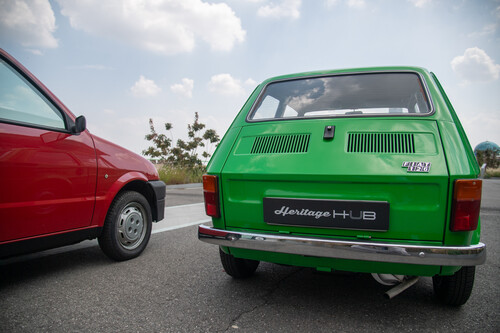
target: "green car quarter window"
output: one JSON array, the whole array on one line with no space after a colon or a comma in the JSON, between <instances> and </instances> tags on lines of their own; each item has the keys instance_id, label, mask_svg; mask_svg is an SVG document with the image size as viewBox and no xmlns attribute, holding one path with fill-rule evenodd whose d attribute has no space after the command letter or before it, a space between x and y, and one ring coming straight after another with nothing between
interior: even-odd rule
<instances>
[{"instance_id":1,"label":"green car quarter window","mask_svg":"<svg viewBox=\"0 0 500 333\"><path fill-rule=\"evenodd\" d=\"M398 115L421 115L430 114L432 109L423 84L418 74L409 72L392 72L388 73L355 74L304 78L274 82L267 85L254 106L248 119L252 121L317 117L316 118L345 116Z\"/></svg>"}]
</instances>

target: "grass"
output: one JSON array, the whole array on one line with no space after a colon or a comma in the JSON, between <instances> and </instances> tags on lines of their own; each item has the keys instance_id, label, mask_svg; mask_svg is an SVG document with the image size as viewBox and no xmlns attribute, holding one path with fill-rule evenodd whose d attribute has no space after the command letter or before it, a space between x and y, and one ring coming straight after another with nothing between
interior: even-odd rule
<instances>
[{"instance_id":1,"label":"grass","mask_svg":"<svg viewBox=\"0 0 500 333\"><path fill-rule=\"evenodd\" d=\"M158 170L160 179L168 185L180 184L197 183L202 183L202 177L204 173L204 169L195 168L197 169L187 168L175 167L164 165L157 165Z\"/></svg>"},{"instance_id":2,"label":"grass","mask_svg":"<svg viewBox=\"0 0 500 333\"><path fill-rule=\"evenodd\" d=\"M486 171L486 176L487 178L494 177L500 177L500 168L495 169L487 168Z\"/></svg>"}]
</instances>

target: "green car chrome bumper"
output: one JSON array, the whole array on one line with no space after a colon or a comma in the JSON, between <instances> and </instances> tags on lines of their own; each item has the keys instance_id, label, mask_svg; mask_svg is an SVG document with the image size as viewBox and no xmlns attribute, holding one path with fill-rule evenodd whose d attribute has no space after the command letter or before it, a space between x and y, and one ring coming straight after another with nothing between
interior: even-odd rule
<instances>
[{"instance_id":1,"label":"green car chrome bumper","mask_svg":"<svg viewBox=\"0 0 500 333\"><path fill-rule=\"evenodd\" d=\"M202 241L213 244L230 247L310 256L357 260L373 261L395 263L425 265L450 266L473 266L483 264L486 259L486 245L482 243L468 246L425 246L376 242L335 240L326 238L302 237L288 235L284 236L271 234L228 231L200 225L198 231L198 238Z\"/></svg>"}]
</instances>

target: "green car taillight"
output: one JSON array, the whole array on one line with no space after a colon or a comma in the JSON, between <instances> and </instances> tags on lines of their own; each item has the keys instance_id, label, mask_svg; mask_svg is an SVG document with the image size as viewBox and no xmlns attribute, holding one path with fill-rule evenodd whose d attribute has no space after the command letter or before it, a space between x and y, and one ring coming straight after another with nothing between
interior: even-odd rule
<instances>
[{"instance_id":1,"label":"green car taillight","mask_svg":"<svg viewBox=\"0 0 500 333\"><path fill-rule=\"evenodd\" d=\"M452 212L452 218L450 227L451 231L472 231L477 229L479 217L481 199L482 181L475 179L461 179L455 181L454 188Z\"/></svg>"},{"instance_id":2,"label":"green car taillight","mask_svg":"<svg viewBox=\"0 0 500 333\"><path fill-rule=\"evenodd\" d=\"M218 180L217 176L209 175L203 175L203 188L205 207L206 214L209 216L218 218L220 215L219 194L218 187Z\"/></svg>"}]
</instances>

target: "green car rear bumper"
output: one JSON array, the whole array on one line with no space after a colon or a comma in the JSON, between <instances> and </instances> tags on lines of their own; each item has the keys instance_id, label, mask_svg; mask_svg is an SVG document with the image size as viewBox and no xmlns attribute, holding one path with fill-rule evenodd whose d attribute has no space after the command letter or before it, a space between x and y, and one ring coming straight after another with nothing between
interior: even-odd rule
<instances>
[{"instance_id":1,"label":"green car rear bumper","mask_svg":"<svg viewBox=\"0 0 500 333\"><path fill-rule=\"evenodd\" d=\"M337 240L325 238L303 237L288 235L277 235L273 234L230 231L200 225L198 231L198 237L201 241L222 246L245 249L318 257L357 260L405 264L440 266L474 266L483 264L486 259L486 245L482 243L468 246L427 246L374 242Z\"/></svg>"}]
</instances>

